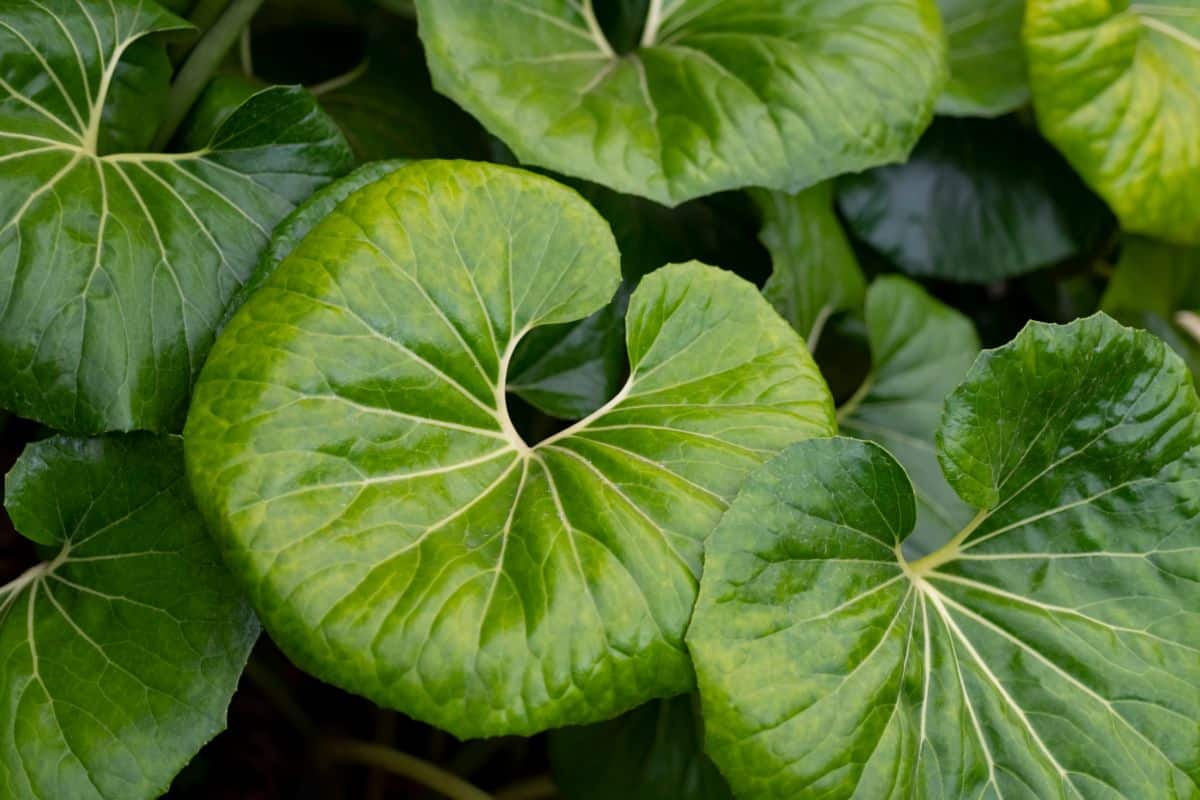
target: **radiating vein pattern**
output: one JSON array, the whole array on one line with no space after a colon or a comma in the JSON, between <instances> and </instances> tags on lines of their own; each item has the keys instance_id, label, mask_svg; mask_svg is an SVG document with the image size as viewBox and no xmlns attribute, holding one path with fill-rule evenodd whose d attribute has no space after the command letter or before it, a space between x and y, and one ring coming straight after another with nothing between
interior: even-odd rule
<instances>
[{"instance_id":1,"label":"radiating vein pattern","mask_svg":"<svg viewBox=\"0 0 1200 800\"><path fill-rule=\"evenodd\" d=\"M188 153L145 153L171 75L164 48L152 35L186 26L153 3L130 0L94 4L77 0L13 0L0 14L0 299L0 405L59 428L87 433L115 430L177 428L183 418L189 389L231 295L247 278L274 225L315 188L344 169L349 155L334 128L302 91L270 88L252 97L204 138L181 136Z\"/></svg>"},{"instance_id":2,"label":"radiating vein pattern","mask_svg":"<svg viewBox=\"0 0 1200 800\"><path fill-rule=\"evenodd\" d=\"M1031 325L1009 346L985 353L948 400L938 445L947 480L979 513L947 545L916 560L905 559L900 547L919 513L911 484L901 465L878 445L847 439L812 440L792 446L750 478L710 540L700 599L688 642L695 656L711 751L740 797L1067 798L1193 798L1200 793L1200 614L1194 601L1200 563L1200 404L1183 365L1160 341L1099 316L1065 326Z\"/></svg>"},{"instance_id":3,"label":"radiating vein pattern","mask_svg":"<svg viewBox=\"0 0 1200 800\"><path fill-rule=\"evenodd\" d=\"M933 0L682 0L654 2L639 47L624 55L615 53L596 25L591 3L574 0L508 0L483 4L470 0L423 0L418 3L422 35L437 88L467 108L510 145L524 163L535 163L672 205L726 188L761 186L793 192L837 175L904 158L929 119L945 78L944 44Z\"/></svg>"},{"instance_id":4,"label":"radiating vein pattern","mask_svg":"<svg viewBox=\"0 0 1200 800\"><path fill-rule=\"evenodd\" d=\"M801 341L748 283L700 264L668 266L646 277L630 301L627 335L632 374L622 391L591 417L530 448L507 416L507 366L522 335L536 326L580 319L606 304L619 283L619 257L607 225L579 196L547 180L496 166L429 161L402 167L350 194L304 238L231 321L202 374L185 434L192 485L272 634L296 660L324 678L465 736L521 732L609 717L646 700L687 690L693 678L682 640L696 591L704 540L744 476L786 444L834 429L829 395Z\"/></svg>"},{"instance_id":5,"label":"radiating vein pattern","mask_svg":"<svg viewBox=\"0 0 1200 800\"><path fill-rule=\"evenodd\" d=\"M6 505L16 524L34 540L60 548L57 555L0 589L0 793L14 800L137 800L159 796L200 747L225 727L225 711L259 627L221 564L185 486L181 442L145 436L120 439L81 440L58 437L31 445L9 476Z\"/></svg>"}]
</instances>

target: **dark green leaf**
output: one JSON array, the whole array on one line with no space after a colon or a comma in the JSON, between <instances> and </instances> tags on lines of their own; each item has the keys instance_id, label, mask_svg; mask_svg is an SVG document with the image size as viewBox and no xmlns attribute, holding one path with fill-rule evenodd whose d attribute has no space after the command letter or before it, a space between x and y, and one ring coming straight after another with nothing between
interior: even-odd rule
<instances>
[{"instance_id":1,"label":"dark green leaf","mask_svg":"<svg viewBox=\"0 0 1200 800\"><path fill-rule=\"evenodd\" d=\"M1110 225L1108 212L1046 143L1012 120L939 120L927 131L908 162L848 177L840 185L839 201L851 230L909 274L966 282L987 282L1021 274L1075 256L1092 244Z\"/></svg>"},{"instance_id":2,"label":"dark green leaf","mask_svg":"<svg viewBox=\"0 0 1200 800\"><path fill-rule=\"evenodd\" d=\"M701 592L688 643L696 662L710 751L738 795L747 798L1196 797L1200 785L1200 618L1195 601L1200 558L1200 405L1184 365L1161 341L1099 315L1064 326L1031 323L1010 345L983 354L946 402L937 453L951 487L979 512L948 544L913 562L901 550L920 513L905 469L878 445L840 438L799 442L749 479L709 541Z\"/></svg>"},{"instance_id":3,"label":"dark green leaf","mask_svg":"<svg viewBox=\"0 0 1200 800\"><path fill-rule=\"evenodd\" d=\"M16 527L31 540L53 547L58 553L0 589L0 694L4 723L0 728L0 787L8 800L141 800L159 796L200 747L225 727L225 712L258 631L257 622L219 560L186 488L180 439L139 436L85 440L60 436L30 445L7 478L6 505Z\"/></svg>"}]
</instances>

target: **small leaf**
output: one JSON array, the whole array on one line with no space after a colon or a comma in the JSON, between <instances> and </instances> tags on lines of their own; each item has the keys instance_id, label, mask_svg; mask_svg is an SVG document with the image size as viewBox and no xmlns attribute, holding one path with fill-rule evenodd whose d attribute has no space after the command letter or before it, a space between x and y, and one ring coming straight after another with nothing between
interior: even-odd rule
<instances>
[{"instance_id":1,"label":"small leaf","mask_svg":"<svg viewBox=\"0 0 1200 800\"><path fill-rule=\"evenodd\" d=\"M189 387L210 345L226 302L248 275L275 224L314 189L349 166L349 154L334 125L317 110L312 99L298 89L274 88L258 92L219 123L205 113L214 106L202 102L182 140L189 152L163 154L124 152L144 147L157 125L170 70L162 41L150 35L185 25L150 2L79 3L74 0L11 0L0 17L0 225L0 406L57 428L86 433L141 428L167 431L182 423Z\"/></svg>"},{"instance_id":2,"label":"small leaf","mask_svg":"<svg viewBox=\"0 0 1200 800\"><path fill-rule=\"evenodd\" d=\"M841 433L877 442L889 450L903 464L913 482L919 509L915 533L906 543L908 557L923 554L941 545L972 518L974 511L961 500L947 482L938 463L934 444L946 396L958 385L981 350L972 321L928 295L919 285L897 275L878 278L867 292L865 314L868 338L873 362L871 371L857 392L837 411Z\"/></svg>"},{"instance_id":3,"label":"small leaf","mask_svg":"<svg viewBox=\"0 0 1200 800\"><path fill-rule=\"evenodd\" d=\"M637 48L619 55L604 36L590 0L418 0L420 27L435 86L476 116L523 160L669 205L734 187L757 186L793 192L839 174L903 159L929 120L945 79L944 44L934 0L651 0Z\"/></svg>"},{"instance_id":4,"label":"small leaf","mask_svg":"<svg viewBox=\"0 0 1200 800\"><path fill-rule=\"evenodd\" d=\"M997 116L1014 110L1026 104L1030 97L1021 32L1026 0L937 0L948 41L949 82L937 105L938 113L959 116Z\"/></svg>"},{"instance_id":5,"label":"small leaf","mask_svg":"<svg viewBox=\"0 0 1200 800\"><path fill-rule=\"evenodd\" d=\"M57 548L58 554L0 588L0 696L4 711L0 735L0 785L11 800L154 798L165 792L174 776L208 740L225 728L225 712L258 632L258 624L222 565L191 500L184 477L181 442L176 438L139 435L89 440L59 436L29 445L7 478L6 505L16 527L31 540Z\"/></svg>"},{"instance_id":6,"label":"small leaf","mask_svg":"<svg viewBox=\"0 0 1200 800\"><path fill-rule=\"evenodd\" d=\"M1196 1L1115 3L1086 0L1029 0L1024 32L1034 104L1040 129L1063 153L1087 183L1112 206L1125 229L1182 244L1200 244L1200 216L1195 209L1195 198L1200 192L1200 151L1194 133L1200 126L1200 5Z\"/></svg>"},{"instance_id":7,"label":"small leaf","mask_svg":"<svg viewBox=\"0 0 1200 800\"><path fill-rule=\"evenodd\" d=\"M531 329L584 317L607 303L619 283L618 254L607 225L576 193L546 179L497 165L417 161L357 190L315 226L226 326L198 382L185 436L192 487L269 631L294 661L319 677L464 737L519 733L606 719L649 700L690 690L693 672L682 639L693 605L705 539L746 474L788 443L833 431L832 401L800 338L771 310L751 283L699 263L668 266L645 278L630 299L627 327L631 379L603 408L566 431L530 447L515 433L506 405L506 378L515 348Z\"/></svg>"},{"instance_id":8,"label":"small leaf","mask_svg":"<svg viewBox=\"0 0 1200 800\"><path fill-rule=\"evenodd\" d=\"M1196 375L1200 375L1200 327L1196 315L1200 310L1200 248L1182 248L1138 237L1129 237L1123 242L1120 257L1115 272L1101 301L1102 310L1124 322L1150 331L1164 340L1182 357Z\"/></svg>"},{"instance_id":9,"label":"small leaf","mask_svg":"<svg viewBox=\"0 0 1200 800\"><path fill-rule=\"evenodd\" d=\"M1012 120L939 120L927 131L908 162L845 178L840 185L839 202L851 231L909 274L965 282L985 283L1025 273L1077 255L1100 237L1110 225L1109 213L1044 141Z\"/></svg>"},{"instance_id":10,"label":"small leaf","mask_svg":"<svg viewBox=\"0 0 1200 800\"><path fill-rule=\"evenodd\" d=\"M983 354L947 401L937 452L951 486L979 512L947 545L919 560L907 561L901 549L919 511L904 469L878 445L839 437L793 445L749 479L709 541L702 587L688 643L696 662L710 752L740 798L869 797L1195 797L1200 782L1200 699L1200 619L1194 599L1200 565L1200 404L1183 364L1161 341L1099 315L1064 326L1031 323L1010 345Z\"/></svg>"},{"instance_id":11,"label":"small leaf","mask_svg":"<svg viewBox=\"0 0 1200 800\"><path fill-rule=\"evenodd\" d=\"M555 730L549 733L550 756L555 779L567 800L663 800L733 800L728 785L703 751L702 727L695 695L683 695L669 700L653 701L614 720L590 726Z\"/></svg>"},{"instance_id":12,"label":"small leaf","mask_svg":"<svg viewBox=\"0 0 1200 800\"><path fill-rule=\"evenodd\" d=\"M763 222L760 238L772 256L773 272L763 289L764 295L788 322L804 336L810 347L815 347L825 323L833 313L857 308L862 305L865 289L865 279L834 209L832 182L827 182L793 195L756 190L751 193L762 212Z\"/></svg>"}]
</instances>

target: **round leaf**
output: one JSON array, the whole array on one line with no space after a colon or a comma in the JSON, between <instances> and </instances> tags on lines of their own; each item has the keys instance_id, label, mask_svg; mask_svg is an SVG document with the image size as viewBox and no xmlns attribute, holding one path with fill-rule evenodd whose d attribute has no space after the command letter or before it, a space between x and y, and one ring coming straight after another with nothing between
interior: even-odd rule
<instances>
[{"instance_id":1,"label":"round leaf","mask_svg":"<svg viewBox=\"0 0 1200 800\"><path fill-rule=\"evenodd\" d=\"M326 680L465 737L517 733L606 719L648 700L689 690L694 679L682 640L695 596L704 540L745 475L788 443L833 431L831 399L801 341L745 280L700 264L667 266L645 278L630 299L627 331L631 379L603 408L566 431L530 447L515 433L506 409L506 375L521 337L538 326L580 319L604 305L619 284L619 257L607 225L577 194L551 181L509 168L454 162L422 162L405 166L351 194L308 234L234 317L222 334L199 380L185 435L192 486L273 637L297 663Z\"/></svg>"},{"instance_id":2,"label":"round leaf","mask_svg":"<svg viewBox=\"0 0 1200 800\"><path fill-rule=\"evenodd\" d=\"M1075 256L1092 244L1111 223L1107 210L1050 147L1035 134L1011 120L937 120L925 134L908 162L844 178L840 185L839 202L851 230L909 274L963 282L985 283L1017 275Z\"/></svg>"},{"instance_id":3,"label":"round leaf","mask_svg":"<svg viewBox=\"0 0 1200 800\"><path fill-rule=\"evenodd\" d=\"M945 77L944 44L934 0L652 0L637 48L621 55L605 39L590 0L419 0L421 34L436 87L472 113L511 147L521 160L669 204L727 189L754 185L793 192L833 176L903 159L928 122Z\"/></svg>"},{"instance_id":4,"label":"round leaf","mask_svg":"<svg viewBox=\"0 0 1200 800\"><path fill-rule=\"evenodd\" d=\"M1194 589L1200 574L1200 405L1183 364L1161 341L1099 315L1063 327L1032 323L1010 345L983 354L947 402L938 448L949 484L979 512L945 547L911 562L900 549L918 510L904 469L878 445L843 438L801 442L751 477L710 539L701 593L688 642L696 661L711 754L740 798L866 797L1195 797L1200 777L1200 636Z\"/></svg>"},{"instance_id":5,"label":"round leaf","mask_svg":"<svg viewBox=\"0 0 1200 800\"><path fill-rule=\"evenodd\" d=\"M145 147L157 126L170 71L163 44L149 35L182 27L183 23L150 2L79 3L74 0L12 0L0 12L0 208L0 405L57 428L88 433L139 428L162 430L178 427L185 413L188 389L209 347L226 302L249 273L275 224L309 193L349 165L349 152L336 129L301 89L276 88L260 91L219 123L199 112L182 138L188 152L166 154L123 152Z\"/></svg>"},{"instance_id":6,"label":"round leaf","mask_svg":"<svg viewBox=\"0 0 1200 800\"><path fill-rule=\"evenodd\" d=\"M1092 0L1029 0L1024 35L1029 61L1031 89L1040 127L1083 177L1113 208L1125 229L1183 244L1200 244L1200 214L1196 214L1195 199L1200 193L1200 145L1194 132L1200 127L1200 1L1176 0L1169 2L1096 2Z\"/></svg>"},{"instance_id":7,"label":"round leaf","mask_svg":"<svg viewBox=\"0 0 1200 800\"><path fill-rule=\"evenodd\" d=\"M139 435L130 437L86 440L61 436L29 445L7 478L6 506L17 528L31 539L58 548L57 555L0 588L0 765L0 787L11 800L54 798L141 800L160 796L200 747L225 727L225 711L259 630L256 620L222 565L187 491L180 440Z\"/></svg>"}]
</instances>

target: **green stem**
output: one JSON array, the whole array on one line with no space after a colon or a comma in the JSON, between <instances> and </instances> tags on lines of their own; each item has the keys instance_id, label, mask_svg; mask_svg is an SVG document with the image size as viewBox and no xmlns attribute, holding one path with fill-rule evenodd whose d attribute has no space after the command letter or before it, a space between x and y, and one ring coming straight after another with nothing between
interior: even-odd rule
<instances>
[{"instance_id":1,"label":"green stem","mask_svg":"<svg viewBox=\"0 0 1200 800\"><path fill-rule=\"evenodd\" d=\"M264 0L234 0L195 47L178 73L169 95L163 120L153 140L152 150L162 152L208 83L217 68L261 5Z\"/></svg>"},{"instance_id":2,"label":"green stem","mask_svg":"<svg viewBox=\"0 0 1200 800\"><path fill-rule=\"evenodd\" d=\"M836 412L836 418L839 425L848 417L856 411L868 394L873 386L874 380L874 375L868 375L861 385L855 392Z\"/></svg>"},{"instance_id":3,"label":"green stem","mask_svg":"<svg viewBox=\"0 0 1200 800\"><path fill-rule=\"evenodd\" d=\"M323 741L322 752L332 759L344 762L358 763L369 767L378 767L421 784L453 800L493 800L490 795L455 775L423 759L380 745L348 739L335 738Z\"/></svg>"},{"instance_id":4,"label":"green stem","mask_svg":"<svg viewBox=\"0 0 1200 800\"><path fill-rule=\"evenodd\" d=\"M220 16L232 0L198 0L187 20L201 33L206 32ZM191 39L187 41L173 44L169 48L169 54L173 64L177 64L188 55L197 43L198 39Z\"/></svg>"}]
</instances>

